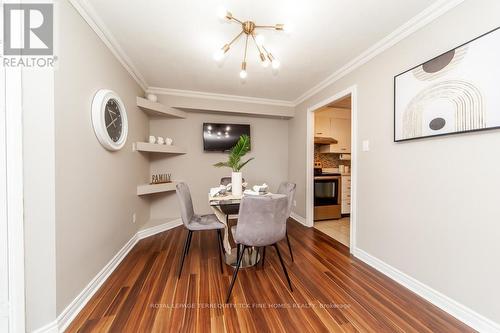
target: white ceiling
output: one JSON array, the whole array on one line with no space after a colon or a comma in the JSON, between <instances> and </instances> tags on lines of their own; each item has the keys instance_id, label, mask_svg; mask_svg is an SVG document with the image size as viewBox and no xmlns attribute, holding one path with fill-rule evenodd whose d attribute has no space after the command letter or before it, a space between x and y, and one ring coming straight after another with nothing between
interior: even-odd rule
<instances>
[{"instance_id":1,"label":"white ceiling","mask_svg":"<svg viewBox=\"0 0 500 333\"><path fill-rule=\"evenodd\" d=\"M433 0L282 0L266 1L262 0L244 1L188 0L88 0L83 2L91 6L94 18L119 46L128 59L150 87L156 87L292 101L314 86L437 1ZM280 71L274 74L270 68L264 69L259 65L257 52L253 46L249 48L247 64L248 78L243 83L238 76L243 55L244 41L240 40L229 52L224 62L218 65L212 58L213 52L238 33L240 26L234 23L224 23L217 18L216 13L221 6L225 6L238 18L252 20L259 24L292 23L295 31L290 35L274 31L264 31L266 44L281 61Z\"/></svg>"}]
</instances>

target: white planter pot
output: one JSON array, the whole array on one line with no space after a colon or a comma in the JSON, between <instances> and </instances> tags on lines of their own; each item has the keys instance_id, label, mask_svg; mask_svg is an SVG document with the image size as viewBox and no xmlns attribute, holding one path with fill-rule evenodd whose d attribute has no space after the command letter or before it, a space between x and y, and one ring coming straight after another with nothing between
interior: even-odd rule
<instances>
[{"instance_id":1,"label":"white planter pot","mask_svg":"<svg viewBox=\"0 0 500 333\"><path fill-rule=\"evenodd\" d=\"M240 172L232 172L231 178L232 188L232 194L235 195L242 195L242 173Z\"/></svg>"}]
</instances>

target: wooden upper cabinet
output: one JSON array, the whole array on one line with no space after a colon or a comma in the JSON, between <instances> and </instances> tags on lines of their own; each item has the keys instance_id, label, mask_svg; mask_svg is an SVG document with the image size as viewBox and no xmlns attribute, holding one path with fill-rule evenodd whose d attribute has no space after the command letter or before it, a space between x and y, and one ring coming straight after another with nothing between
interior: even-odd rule
<instances>
[{"instance_id":1,"label":"wooden upper cabinet","mask_svg":"<svg viewBox=\"0 0 500 333\"><path fill-rule=\"evenodd\" d=\"M330 118L331 125L331 129L332 137L338 141L338 144L331 145L334 150L331 152L344 153L351 153L351 123L350 119Z\"/></svg>"},{"instance_id":2,"label":"wooden upper cabinet","mask_svg":"<svg viewBox=\"0 0 500 333\"><path fill-rule=\"evenodd\" d=\"M315 124L314 129L315 127L314 136L317 137L331 137L331 134L330 119L328 116L324 115L315 115Z\"/></svg>"},{"instance_id":3,"label":"wooden upper cabinet","mask_svg":"<svg viewBox=\"0 0 500 333\"><path fill-rule=\"evenodd\" d=\"M326 145L320 148L320 152L328 153L351 154L351 119L328 117L329 130L327 136L335 139L339 142L336 144Z\"/></svg>"}]
</instances>

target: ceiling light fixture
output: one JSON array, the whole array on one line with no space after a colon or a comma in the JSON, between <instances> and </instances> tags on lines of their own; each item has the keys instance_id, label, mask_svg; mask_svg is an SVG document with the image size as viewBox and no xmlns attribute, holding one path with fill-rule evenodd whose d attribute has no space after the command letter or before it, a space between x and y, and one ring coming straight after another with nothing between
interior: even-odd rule
<instances>
[{"instance_id":1,"label":"ceiling light fixture","mask_svg":"<svg viewBox=\"0 0 500 333\"><path fill-rule=\"evenodd\" d=\"M250 37L253 41L259 54L260 61L263 67L268 67L271 63L271 67L276 70L280 67L280 62L264 45L264 36L256 33L256 29L273 29L279 31L289 31L288 27L283 24L267 25L258 25L252 21L242 21L234 17L231 12L221 8L218 12L218 16L222 19L233 22L233 21L241 25L242 29L231 41L223 46L213 54L216 61L221 61L234 43L245 33L245 46L243 60L241 64L241 70L239 74L241 79L246 79L248 75L247 70L247 64L246 59L247 55L248 43Z\"/></svg>"}]
</instances>

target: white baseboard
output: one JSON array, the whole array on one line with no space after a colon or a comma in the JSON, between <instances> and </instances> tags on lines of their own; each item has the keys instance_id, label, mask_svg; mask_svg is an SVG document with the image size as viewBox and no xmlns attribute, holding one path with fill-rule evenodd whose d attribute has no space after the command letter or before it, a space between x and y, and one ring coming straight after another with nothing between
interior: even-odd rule
<instances>
[{"instance_id":1,"label":"white baseboard","mask_svg":"<svg viewBox=\"0 0 500 333\"><path fill-rule=\"evenodd\" d=\"M182 219L178 218L173 220L168 220L156 226L140 230L137 233L138 240L149 237L162 232L176 227L182 225Z\"/></svg>"},{"instance_id":2,"label":"white baseboard","mask_svg":"<svg viewBox=\"0 0 500 333\"><path fill-rule=\"evenodd\" d=\"M483 332L500 333L500 325L470 309L462 304L435 290L412 277L402 272L377 258L356 247L353 252L354 256L382 273L433 304L479 332Z\"/></svg>"},{"instance_id":3,"label":"white baseboard","mask_svg":"<svg viewBox=\"0 0 500 333\"><path fill-rule=\"evenodd\" d=\"M70 324L87 303L117 267L139 240L149 237L156 234L176 227L182 224L181 219L176 219L150 228L139 230L118 252L106 265L91 281L73 301L67 306L57 318L56 320L32 332L34 333L51 333L64 332Z\"/></svg>"},{"instance_id":4,"label":"white baseboard","mask_svg":"<svg viewBox=\"0 0 500 333\"><path fill-rule=\"evenodd\" d=\"M307 227L309 226L306 223L306 219L303 217L293 212L290 215L290 217L299 223Z\"/></svg>"}]
</instances>

